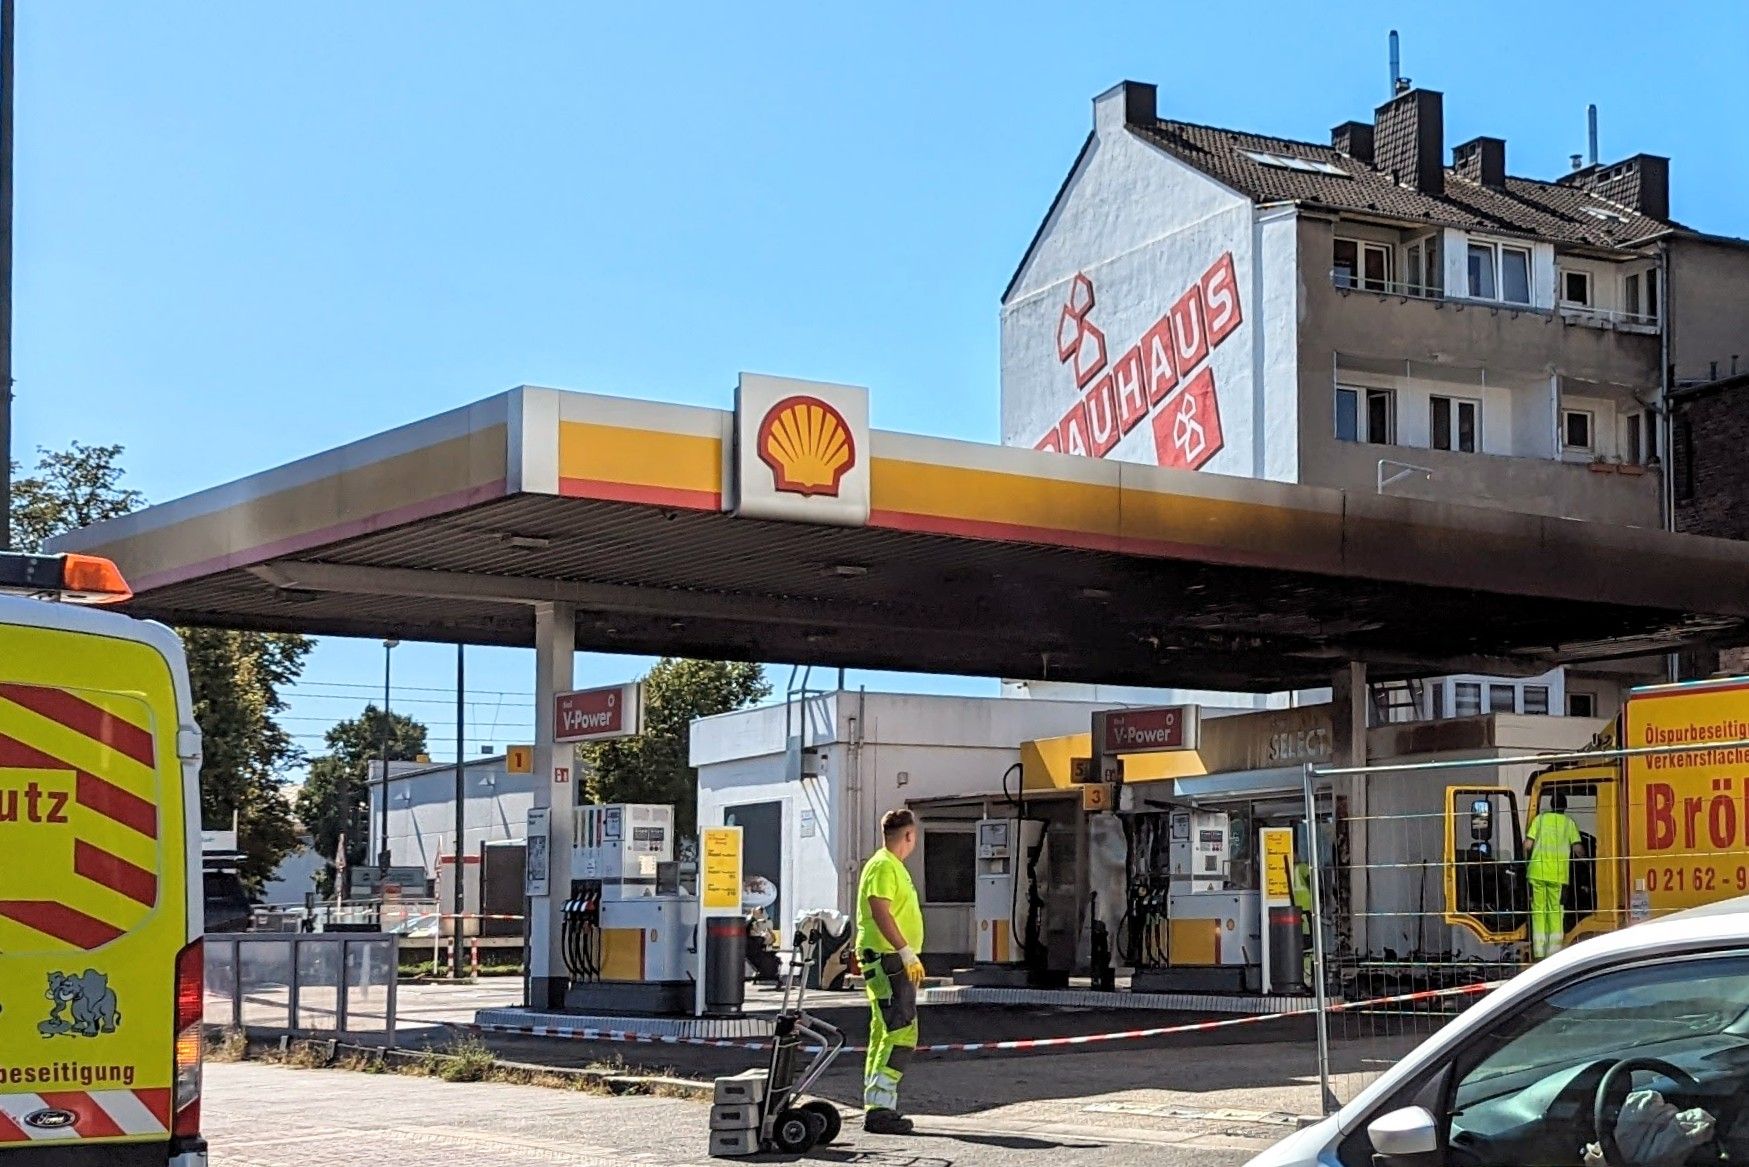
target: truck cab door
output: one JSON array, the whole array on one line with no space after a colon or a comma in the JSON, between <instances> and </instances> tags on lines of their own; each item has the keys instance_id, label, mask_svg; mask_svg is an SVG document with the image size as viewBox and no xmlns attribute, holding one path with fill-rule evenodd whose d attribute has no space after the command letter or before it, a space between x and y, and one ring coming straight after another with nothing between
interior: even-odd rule
<instances>
[{"instance_id":1,"label":"truck cab door","mask_svg":"<svg viewBox=\"0 0 1749 1167\"><path fill-rule=\"evenodd\" d=\"M1485 943L1505 943L1524 939L1528 922L1524 853L1516 795L1506 787L1450 786L1445 793L1445 922L1467 928Z\"/></svg>"}]
</instances>

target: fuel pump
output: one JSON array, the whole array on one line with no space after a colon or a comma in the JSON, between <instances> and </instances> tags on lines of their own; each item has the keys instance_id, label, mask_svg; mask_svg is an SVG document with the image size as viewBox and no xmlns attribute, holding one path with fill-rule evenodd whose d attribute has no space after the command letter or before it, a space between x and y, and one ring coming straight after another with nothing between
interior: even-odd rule
<instances>
[{"instance_id":1,"label":"fuel pump","mask_svg":"<svg viewBox=\"0 0 1749 1167\"><path fill-rule=\"evenodd\" d=\"M571 856L571 893L564 912L562 937L565 962L571 981L566 997L566 1008L583 1011L679 1014L692 1012L698 961L694 942L698 912L696 896L682 892L676 882L674 812L671 806L628 804L577 807Z\"/></svg>"},{"instance_id":2,"label":"fuel pump","mask_svg":"<svg viewBox=\"0 0 1749 1167\"><path fill-rule=\"evenodd\" d=\"M1010 794L1009 780L1024 780L1018 762L1005 773L1002 787L1014 814L979 820L976 833L974 911L974 969L955 976L960 983L998 986L1061 987L1067 984L1067 970L1052 969L1049 945L1045 940L1047 901L1040 883L1050 865L1049 820L1028 814L1023 789Z\"/></svg>"}]
</instances>

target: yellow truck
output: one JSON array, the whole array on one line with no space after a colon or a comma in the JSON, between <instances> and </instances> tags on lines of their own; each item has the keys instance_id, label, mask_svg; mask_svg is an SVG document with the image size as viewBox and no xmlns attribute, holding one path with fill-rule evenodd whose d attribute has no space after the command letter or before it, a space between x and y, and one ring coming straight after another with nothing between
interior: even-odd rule
<instances>
[{"instance_id":1,"label":"yellow truck","mask_svg":"<svg viewBox=\"0 0 1749 1167\"><path fill-rule=\"evenodd\" d=\"M200 745L182 647L169 629L90 606L127 597L127 586L113 565L101 559L0 553L0 1167L205 1167L208 1153L200 1132L202 977L199 786Z\"/></svg>"},{"instance_id":2,"label":"yellow truck","mask_svg":"<svg viewBox=\"0 0 1749 1167\"><path fill-rule=\"evenodd\" d=\"M1572 860L1563 899L1566 942L1677 911L1749 893L1749 749L1737 743L1749 741L1749 677L1646 687L1631 691L1615 724L1593 743L1596 751L1622 751L1628 756L1581 764L1555 765L1531 775L1521 808L1518 793L1501 786L1459 785L1448 788L1445 812L1445 914L1447 922L1468 929L1485 942L1507 944L1526 940L1528 919L1525 834L1531 822L1560 799L1581 833L1581 856Z\"/></svg>"}]
</instances>

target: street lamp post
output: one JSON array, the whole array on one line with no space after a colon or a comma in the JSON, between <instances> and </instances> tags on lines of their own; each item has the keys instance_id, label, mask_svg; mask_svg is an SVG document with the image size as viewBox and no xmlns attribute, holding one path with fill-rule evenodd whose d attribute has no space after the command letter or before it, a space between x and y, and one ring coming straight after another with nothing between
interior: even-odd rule
<instances>
[{"instance_id":1,"label":"street lamp post","mask_svg":"<svg viewBox=\"0 0 1749 1167\"><path fill-rule=\"evenodd\" d=\"M380 792L381 806L378 862L379 870L385 877L390 864L391 854L389 843L389 775L391 668L392 651L401 643L395 639L384 639L383 644L385 651L384 682L384 699L382 712Z\"/></svg>"}]
</instances>

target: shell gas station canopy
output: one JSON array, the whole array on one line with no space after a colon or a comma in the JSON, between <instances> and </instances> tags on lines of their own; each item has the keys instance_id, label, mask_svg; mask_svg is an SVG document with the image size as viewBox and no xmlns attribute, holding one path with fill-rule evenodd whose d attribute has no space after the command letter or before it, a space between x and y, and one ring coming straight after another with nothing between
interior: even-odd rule
<instances>
[{"instance_id":1,"label":"shell gas station canopy","mask_svg":"<svg viewBox=\"0 0 1749 1167\"><path fill-rule=\"evenodd\" d=\"M574 605L578 648L980 675L1262 691L1324 684L1344 661L1365 661L1374 679L1457 671L1514 672L1672 650L1701 639L1731 644L1749 638L1749 544L867 429L864 390L743 374L732 412L526 387L64 537L55 547L113 557L136 589L129 611L176 624L516 646L534 645L538 604Z\"/></svg>"}]
</instances>

